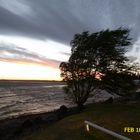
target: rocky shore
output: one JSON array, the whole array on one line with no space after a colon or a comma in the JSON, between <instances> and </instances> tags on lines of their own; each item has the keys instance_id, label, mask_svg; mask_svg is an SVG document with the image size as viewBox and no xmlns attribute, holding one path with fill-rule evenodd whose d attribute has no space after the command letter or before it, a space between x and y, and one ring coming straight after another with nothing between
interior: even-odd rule
<instances>
[{"instance_id":1,"label":"rocky shore","mask_svg":"<svg viewBox=\"0 0 140 140\"><path fill-rule=\"evenodd\" d=\"M49 125L69 115L71 115L77 113L77 109L73 107L68 109L67 107L63 105L57 110L50 112L38 114L26 115L19 116L18 118L7 119L9 118L0 121L0 140L19 140L24 136L41 128L43 128L43 126Z\"/></svg>"}]
</instances>

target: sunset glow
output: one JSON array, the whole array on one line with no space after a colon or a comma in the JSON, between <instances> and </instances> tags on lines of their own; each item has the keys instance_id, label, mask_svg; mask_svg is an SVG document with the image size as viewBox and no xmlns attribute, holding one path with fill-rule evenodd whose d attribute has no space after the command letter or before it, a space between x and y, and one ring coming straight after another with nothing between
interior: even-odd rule
<instances>
[{"instance_id":1,"label":"sunset glow","mask_svg":"<svg viewBox=\"0 0 140 140\"><path fill-rule=\"evenodd\" d=\"M61 80L60 76L60 72L59 69L57 69L49 67L41 66L33 64L23 63L25 64L20 63L22 64L15 63L5 62L0 62L0 66L1 68L0 72L1 76L1 79L6 79L23 80Z\"/></svg>"},{"instance_id":2,"label":"sunset glow","mask_svg":"<svg viewBox=\"0 0 140 140\"><path fill-rule=\"evenodd\" d=\"M69 56L64 53L69 53L70 51L70 47L60 43L50 40L45 41L32 39L28 38L19 37L1 36L0 37L0 65L0 69L1 67L0 74L0 79L5 79L32 80L61 80L60 76L59 63L63 61L67 61ZM9 46L6 45L7 41Z\"/></svg>"}]
</instances>

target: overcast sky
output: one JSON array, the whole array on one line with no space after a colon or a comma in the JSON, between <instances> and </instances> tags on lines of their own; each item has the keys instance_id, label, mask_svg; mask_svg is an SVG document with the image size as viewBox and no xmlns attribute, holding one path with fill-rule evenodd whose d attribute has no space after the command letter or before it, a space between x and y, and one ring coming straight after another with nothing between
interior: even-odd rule
<instances>
[{"instance_id":1,"label":"overcast sky","mask_svg":"<svg viewBox=\"0 0 140 140\"><path fill-rule=\"evenodd\" d=\"M140 0L0 0L0 64L1 68L0 73L0 78L6 79L7 78L13 78L34 79L36 74L41 79L58 79L59 73L58 67L61 61L67 61L69 57L70 52L70 48L69 43L72 39L75 33L80 33L87 30L91 32L94 32L109 28L110 29L115 29L119 27L126 27L131 29L131 36L133 39L133 45L130 51L129 55L133 56L134 59L139 62L140 60L140 26ZM24 70L29 68L30 65L30 69L25 74ZM42 72L49 74L39 75L39 70L41 74Z\"/></svg>"}]
</instances>

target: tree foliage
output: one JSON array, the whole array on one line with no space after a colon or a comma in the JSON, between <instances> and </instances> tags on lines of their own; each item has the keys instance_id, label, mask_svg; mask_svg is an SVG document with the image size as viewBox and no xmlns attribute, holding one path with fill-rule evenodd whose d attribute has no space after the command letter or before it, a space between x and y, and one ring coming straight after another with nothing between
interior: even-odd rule
<instances>
[{"instance_id":1,"label":"tree foliage","mask_svg":"<svg viewBox=\"0 0 140 140\"><path fill-rule=\"evenodd\" d=\"M67 92L73 99L76 104L80 107L83 105L89 96L90 92L91 92L96 88L100 88L104 85L109 83L105 82L103 85L103 80L101 80L106 78L109 73L123 73L127 71L128 73L129 68L126 63L128 60L125 54L127 50L129 45L131 44L131 40L129 37L129 30L120 28L119 29L113 30L109 30L109 29L94 33L84 32L80 34L76 34L70 44L71 44L71 55L68 61L69 62L63 62L60 64L61 76L63 79L67 84ZM108 86L103 86L106 87Z\"/></svg>"}]
</instances>

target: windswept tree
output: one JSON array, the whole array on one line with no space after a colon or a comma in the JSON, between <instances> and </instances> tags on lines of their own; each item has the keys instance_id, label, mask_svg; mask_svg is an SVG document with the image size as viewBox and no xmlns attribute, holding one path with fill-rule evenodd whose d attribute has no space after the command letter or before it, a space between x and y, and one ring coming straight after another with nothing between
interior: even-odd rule
<instances>
[{"instance_id":1,"label":"windswept tree","mask_svg":"<svg viewBox=\"0 0 140 140\"><path fill-rule=\"evenodd\" d=\"M68 94L72 97L73 101L77 104L79 108L82 108L84 103L85 103L88 98L90 93L96 88L102 88L102 86L106 87L108 86L104 86L103 81L104 77L105 77L110 73L122 73L127 72L129 68L126 63L128 60L125 55L126 52L128 48L127 47L131 44L131 40L129 37L129 30L120 28L116 30L109 30L109 29L102 31L94 33L84 32L80 34L76 34L70 44L71 44L71 55L68 61L69 62L63 62L60 64L61 76L66 83L67 83L67 87L66 89Z\"/></svg>"}]
</instances>

